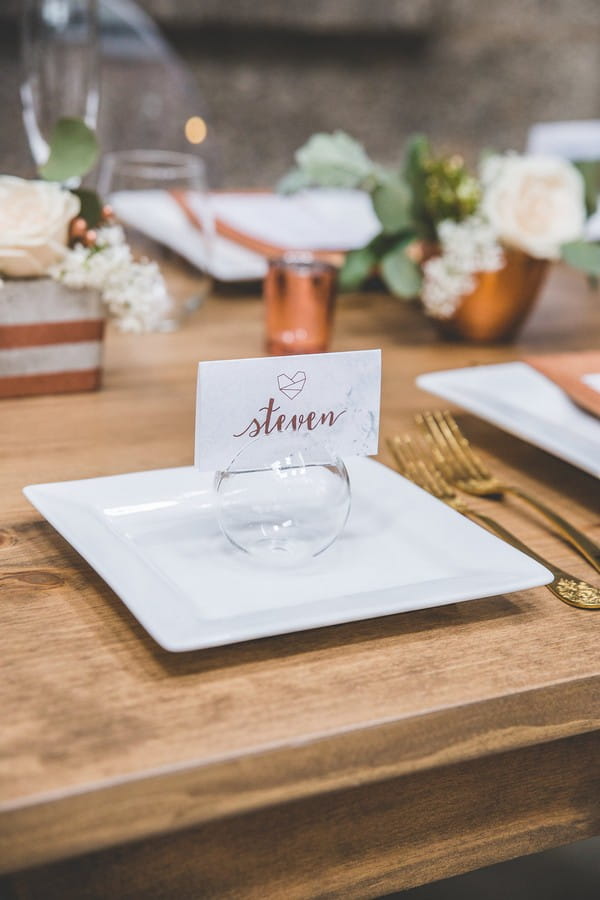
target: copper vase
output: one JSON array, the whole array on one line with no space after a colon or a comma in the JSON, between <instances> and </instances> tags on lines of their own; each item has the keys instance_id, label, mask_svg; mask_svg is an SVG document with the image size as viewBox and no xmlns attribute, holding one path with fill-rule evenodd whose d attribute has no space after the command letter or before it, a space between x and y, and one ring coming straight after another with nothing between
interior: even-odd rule
<instances>
[{"instance_id":1,"label":"copper vase","mask_svg":"<svg viewBox=\"0 0 600 900\"><path fill-rule=\"evenodd\" d=\"M506 263L501 270L478 273L476 286L472 292L463 296L457 309L451 318L436 320L444 336L475 342L493 342L508 341L514 337L530 312L536 300L548 267L548 261L536 259L516 250L505 250Z\"/></svg>"}]
</instances>

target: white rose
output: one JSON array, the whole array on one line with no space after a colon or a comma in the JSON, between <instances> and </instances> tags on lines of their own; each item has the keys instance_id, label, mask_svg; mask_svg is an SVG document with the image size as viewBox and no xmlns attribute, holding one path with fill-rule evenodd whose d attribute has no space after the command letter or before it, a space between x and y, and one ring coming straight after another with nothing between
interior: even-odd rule
<instances>
[{"instance_id":1,"label":"white rose","mask_svg":"<svg viewBox=\"0 0 600 900\"><path fill-rule=\"evenodd\" d=\"M512 155L504 157L495 157L488 161L482 176L484 187L482 209L502 243L540 259L554 259L559 257L561 245L581 237L585 220L584 189L583 179L575 167L565 160L549 156L535 155L522 156Z\"/></svg>"},{"instance_id":2,"label":"white rose","mask_svg":"<svg viewBox=\"0 0 600 900\"><path fill-rule=\"evenodd\" d=\"M63 257L68 241L69 223L80 211L80 201L75 195L56 184L42 181L30 181L10 176L0 176L0 274L12 277L27 277L44 275L50 266Z\"/></svg>"}]
</instances>

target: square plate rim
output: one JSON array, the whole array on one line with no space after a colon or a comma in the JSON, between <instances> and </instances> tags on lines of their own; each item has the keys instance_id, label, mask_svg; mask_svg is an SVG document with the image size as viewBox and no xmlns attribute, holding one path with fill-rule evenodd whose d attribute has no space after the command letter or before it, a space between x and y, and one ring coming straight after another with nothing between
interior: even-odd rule
<instances>
[{"instance_id":1,"label":"square plate rim","mask_svg":"<svg viewBox=\"0 0 600 900\"><path fill-rule=\"evenodd\" d=\"M431 602L418 601L415 605L379 608L370 614L351 614L287 628L261 629L254 633L202 641L167 638L149 615L127 596L122 583L123 575L116 577L103 558L110 554L97 552L98 545L107 538L118 555L127 556L136 576L156 586L156 574L140 553L105 525L89 504L70 500L69 507L77 509L80 517L87 519L86 526L102 538L86 545L81 527L61 521L66 516L56 513L53 507L58 497L51 494L50 489L141 475L158 475L171 472L196 471L193 466L181 466L54 482L31 484L23 488L24 495L48 522L105 582L129 610L133 616L160 646L171 652L187 652L283 634L414 611L529 589L549 583L552 579L551 573L540 564L506 544L511 554L527 559L530 570L529 578L511 572L512 578L474 594L468 585L481 581L481 573L472 573L468 576L454 576L450 578L423 580L412 585L402 585L392 588L361 591L354 594L340 593L334 600L383 595L393 590L403 591L412 588L416 591L419 585L432 585L437 579L450 585L455 582L467 584L467 588L450 592L444 599ZM369 464L379 466L449 512L453 511L389 467L373 459L367 459ZM181 606L183 592L177 592L164 577L160 582L172 599ZM486 577L491 581L505 574L493 569ZM495 536L481 529L491 540L500 541ZM480 527L465 519L469 526Z\"/></svg>"},{"instance_id":2,"label":"square plate rim","mask_svg":"<svg viewBox=\"0 0 600 900\"><path fill-rule=\"evenodd\" d=\"M454 377L461 374L472 373L484 369L503 369L526 366L524 362L517 360L501 363L485 364L434 371L418 375L415 380L418 387L457 405L518 438L527 442L576 467L594 477L600 479L600 446L598 456L599 462L595 464L589 460L587 454L566 448L559 438L557 440L541 437L532 429L522 428L514 425L507 416L493 408L493 400L490 399L489 405L475 397L466 395L459 385L446 383L446 376Z\"/></svg>"}]
</instances>

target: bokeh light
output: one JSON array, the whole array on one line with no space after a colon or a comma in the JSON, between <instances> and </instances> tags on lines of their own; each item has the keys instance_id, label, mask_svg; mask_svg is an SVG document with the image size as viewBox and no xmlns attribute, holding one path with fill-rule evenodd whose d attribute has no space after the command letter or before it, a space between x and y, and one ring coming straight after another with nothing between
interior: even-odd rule
<instances>
[{"instance_id":1,"label":"bokeh light","mask_svg":"<svg viewBox=\"0 0 600 900\"><path fill-rule=\"evenodd\" d=\"M199 144L203 142L207 135L207 125L203 118L197 116L193 116L188 119L185 125L185 135L188 141L193 144Z\"/></svg>"}]
</instances>

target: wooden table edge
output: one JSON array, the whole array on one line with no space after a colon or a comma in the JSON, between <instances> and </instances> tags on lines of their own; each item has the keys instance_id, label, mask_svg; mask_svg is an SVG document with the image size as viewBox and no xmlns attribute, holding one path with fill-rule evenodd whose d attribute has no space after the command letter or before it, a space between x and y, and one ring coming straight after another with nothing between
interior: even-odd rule
<instances>
[{"instance_id":1,"label":"wooden table edge","mask_svg":"<svg viewBox=\"0 0 600 900\"><path fill-rule=\"evenodd\" d=\"M592 679L579 679L456 707L434 710L392 721L386 721L240 755L197 761L16 800L0 806L0 875L132 841L170 833L204 823L294 801L457 764L484 757L597 731L600 735L600 710L597 702L600 686L600 676Z\"/></svg>"}]
</instances>

